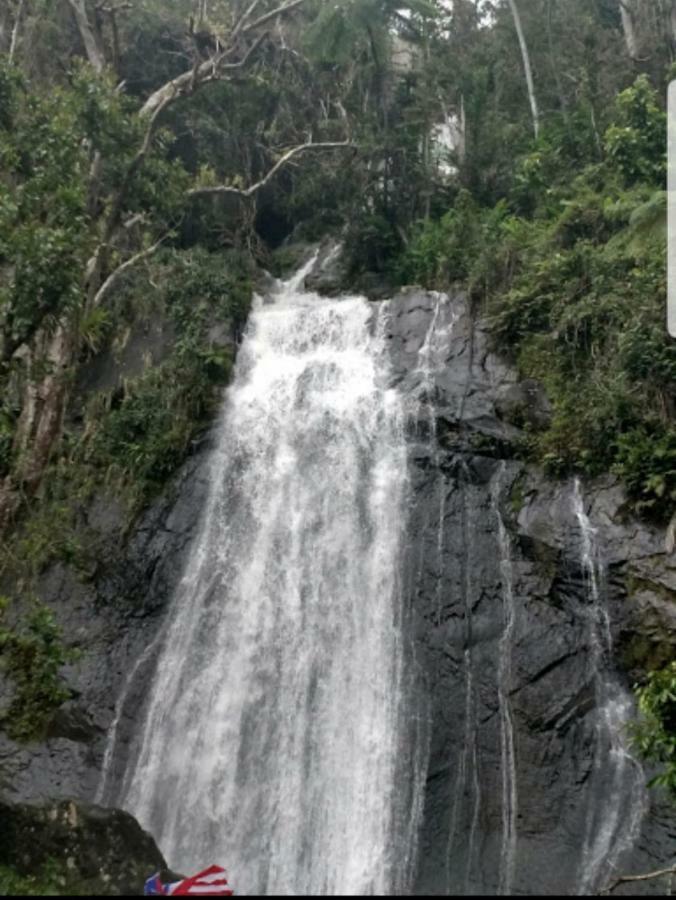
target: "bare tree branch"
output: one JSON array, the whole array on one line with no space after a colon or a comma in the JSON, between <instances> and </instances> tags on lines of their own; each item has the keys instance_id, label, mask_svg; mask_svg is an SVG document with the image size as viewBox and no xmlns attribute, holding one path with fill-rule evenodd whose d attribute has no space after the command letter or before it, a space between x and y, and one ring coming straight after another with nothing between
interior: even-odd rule
<instances>
[{"instance_id":1,"label":"bare tree branch","mask_svg":"<svg viewBox=\"0 0 676 900\"><path fill-rule=\"evenodd\" d=\"M310 142L297 146L286 152L268 172L263 178L248 188L242 189L233 186L223 185L210 187L194 188L188 192L188 196L222 195L226 194L250 197L268 183L281 168L285 165L295 156L309 150L324 150L351 147L355 146L349 141L342 142L332 142L314 143Z\"/></svg>"},{"instance_id":2,"label":"bare tree branch","mask_svg":"<svg viewBox=\"0 0 676 900\"><path fill-rule=\"evenodd\" d=\"M21 20L25 4L25 0L20 0L20 1L11 35L11 41L8 56L8 61L11 65L16 51Z\"/></svg>"},{"instance_id":3,"label":"bare tree branch","mask_svg":"<svg viewBox=\"0 0 676 900\"><path fill-rule=\"evenodd\" d=\"M254 12L260 1L261 0L252 0L252 1L246 10L237 21L234 26L230 36L231 42L238 36L242 28L250 17Z\"/></svg>"},{"instance_id":4,"label":"bare tree branch","mask_svg":"<svg viewBox=\"0 0 676 900\"><path fill-rule=\"evenodd\" d=\"M127 260L110 273L97 292L92 303L93 308L100 306L104 298L125 272L153 254L169 236L172 232L167 232L157 241L153 245L138 253Z\"/></svg>"},{"instance_id":5,"label":"bare tree branch","mask_svg":"<svg viewBox=\"0 0 676 900\"><path fill-rule=\"evenodd\" d=\"M105 268L105 262L112 239L120 223L127 194L133 178L140 167L150 148L158 119L162 111L171 100L171 95L167 95L156 108L148 122L142 145L130 163L123 177L119 187L112 198L102 229L100 242L93 255L88 261L85 271L84 285L90 297L98 295L99 287L99 280Z\"/></svg>"},{"instance_id":6,"label":"bare tree branch","mask_svg":"<svg viewBox=\"0 0 676 900\"><path fill-rule=\"evenodd\" d=\"M248 63L266 36L263 34L249 47L242 59L235 63L222 64L229 51L224 51L197 66L183 73L156 90L146 101L141 110L141 115L154 115L159 107L163 108L169 103L182 96L193 93L198 87L211 81L219 80L231 72L244 68Z\"/></svg>"},{"instance_id":7,"label":"bare tree branch","mask_svg":"<svg viewBox=\"0 0 676 900\"><path fill-rule=\"evenodd\" d=\"M88 60L97 73L101 73L105 67L105 57L98 38L89 20L85 4L85 0L67 0L73 12L81 36L84 44Z\"/></svg>"},{"instance_id":8,"label":"bare tree branch","mask_svg":"<svg viewBox=\"0 0 676 900\"><path fill-rule=\"evenodd\" d=\"M261 27L271 21L288 13L302 4L307 0L293 0L291 2L281 6L263 15L250 24L246 25L242 28L242 33L247 34Z\"/></svg>"},{"instance_id":9,"label":"bare tree branch","mask_svg":"<svg viewBox=\"0 0 676 900\"><path fill-rule=\"evenodd\" d=\"M260 35L247 51L242 59L234 63L224 62L232 53L235 47L237 37L252 33L274 19L284 16L301 5L307 0L293 0L276 8L253 21L247 24L247 20L253 13L258 4L257 0L250 5L227 39L227 43L223 50L209 59L183 73L156 90L146 101L141 111L143 115L152 114L156 107L169 95L171 100L190 93L203 84L223 78L229 73L245 67L266 35Z\"/></svg>"},{"instance_id":10,"label":"bare tree branch","mask_svg":"<svg viewBox=\"0 0 676 900\"><path fill-rule=\"evenodd\" d=\"M602 895L610 893L618 886L623 883L644 881L653 879L667 875L676 875L676 865L672 867L644 874L619 877L600 891Z\"/></svg>"}]
</instances>

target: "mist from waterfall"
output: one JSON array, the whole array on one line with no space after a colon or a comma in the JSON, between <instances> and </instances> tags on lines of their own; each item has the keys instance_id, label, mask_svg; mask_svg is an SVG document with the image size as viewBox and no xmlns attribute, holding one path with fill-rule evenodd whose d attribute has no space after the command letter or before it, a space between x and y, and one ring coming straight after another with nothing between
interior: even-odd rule
<instances>
[{"instance_id":1,"label":"mist from waterfall","mask_svg":"<svg viewBox=\"0 0 676 900\"><path fill-rule=\"evenodd\" d=\"M328 300L300 289L309 265L254 307L239 355L234 382L228 391L211 466L211 489L202 524L183 577L175 593L147 704L122 787L122 802L154 836L171 866L191 871L213 861L226 866L237 893L320 894L402 893L410 889L422 801L424 755L411 739L410 680L403 630L400 579L408 483L404 401L390 383L382 307L355 296Z\"/></svg>"}]
</instances>

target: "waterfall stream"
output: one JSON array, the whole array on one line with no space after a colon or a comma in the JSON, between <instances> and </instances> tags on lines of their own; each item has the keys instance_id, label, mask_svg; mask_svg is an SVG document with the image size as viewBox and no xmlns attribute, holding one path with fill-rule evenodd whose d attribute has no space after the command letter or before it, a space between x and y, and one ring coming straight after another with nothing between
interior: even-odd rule
<instances>
[{"instance_id":1,"label":"waterfall stream","mask_svg":"<svg viewBox=\"0 0 676 900\"><path fill-rule=\"evenodd\" d=\"M500 553L500 570L502 582L503 617L503 630L499 645L498 676L497 682L500 725L501 768L502 782L502 819L503 829L500 862L499 895L511 895L515 871L517 836L516 826L517 812L517 781L515 751L514 728L509 694L512 686L512 669L513 635L515 624L515 605L510 540L500 509L500 500L506 466L503 460L492 488L492 503L498 526L498 538Z\"/></svg>"},{"instance_id":2,"label":"waterfall stream","mask_svg":"<svg viewBox=\"0 0 676 900\"><path fill-rule=\"evenodd\" d=\"M604 595L605 572L596 541L596 531L586 513L580 483L576 478L573 491L573 510L581 534L581 560L588 597L587 610L590 666L595 698L595 751L590 793L590 805L584 842L578 893L582 895L597 892L614 872L621 854L632 847L638 835L646 804L644 785L645 781L641 765L629 754L626 730L632 714L632 702L628 694L619 683L610 663L612 644L609 617Z\"/></svg>"},{"instance_id":3,"label":"waterfall stream","mask_svg":"<svg viewBox=\"0 0 676 900\"><path fill-rule=\"evenodd\" d=\"M353 894L405 892L410 886L421 805L423 754L410 744L409 676L403 635L400 578L408 483L404 400L390 385L382 308L356 296L327 301L300 288L309 265L254 307L238 358L234 382L228 391L212 461L210 494L188 566L174 596L145 712L122 787L122 802L153 833L171 866L191 870L216 861L226 866L238 893Z\"/></svg>"}]
</instances>

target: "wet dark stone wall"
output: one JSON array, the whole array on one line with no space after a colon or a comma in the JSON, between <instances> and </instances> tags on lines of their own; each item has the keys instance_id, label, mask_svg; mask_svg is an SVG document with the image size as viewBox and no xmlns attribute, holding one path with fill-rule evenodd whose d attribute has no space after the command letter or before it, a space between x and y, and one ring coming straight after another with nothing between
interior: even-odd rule
<instances>
[{"instance_id":1,"label":"wet dark stone wall","mask_svg":"<svg viewBox=\"0 0 676 900\"><path fill-rule=\"evenodd\" d=\"M513 894L576 894L589 864L584 853L586 826L591 816L641 820L634 836L620 821L605 864L596 866L593 889L599 890L620 874L650 871L671 863L675 852L676 809L660 791L651 790L613 806L608 794L632 787L631 775L610 786L602 777L612 748L598 744L594 662L589 629L589 586L582 562L581 531L573 509L573 480L554 482L518 460L519 429L514 425L514 398L522 404L517 421L532 421L547 415L546 399L537 385L520 386L514 373L491 352L481 322L473 321L462 296L441 307L435 295L410 290L394 299L390 308L391 350L397 377L410 394L421 398L411 411L411 497L406 582L416 657L421 668L421 698L429 705L430 753L416 892L454 895L498 893L503 845L503 767L498 691L501 643L505 628L504 583L496 501L508 534L514 604L510 683L506 688L513 726L516 801ZM614 658L602 660L607 674L627 691L638 670L628 668L623 648L640 634L642 645L670 659L676 625L676 562L665 551L665 533L638 522L628 514L622 487L607 479L581 487L604 571L600 576L613 637ZM436 310L438 330L455 320L436 348L431 384L425 384L414 357L426 340ZM638 571L649 573L639 613L631 586ZM634 886L632 892L665 893L667 878Z\"/></svg>"}]
</instances>

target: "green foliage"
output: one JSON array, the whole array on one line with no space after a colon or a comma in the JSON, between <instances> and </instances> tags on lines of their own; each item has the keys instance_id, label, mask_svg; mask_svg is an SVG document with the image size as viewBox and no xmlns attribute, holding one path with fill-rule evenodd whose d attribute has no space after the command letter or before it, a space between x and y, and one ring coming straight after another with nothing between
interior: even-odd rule
<instances>
[{"instance_id":1,"label":"green foliage","mask_svg":"<svg viewBox=\"0 0 676 900\"><path fill-rule=\"evenodd\" d=\"M469 274L478 249L478 243L482 224L477 205L468 191L464 190L459 193L454 206L437 221L428 220L421 223L401 258L399 266L399 276L402 281L436 285L446 284L466 278Z\"/></svg>"},{"instance_id":2,"label":"green foliage","mask_svg":"<svg viewBox=\"0 0 676 900\"><path fill-rule=\"evenodd\" d=\"M616 449L614 469L623 478L636 502L638 509L646 511L663 510L670 511L676 504L676 429L672 427L660 427L657 423L651 428L644 424L618 436L616 440Z\"/></svg>"},{"instance_id":3,"label":"green foliage","mask_svg":"<svg viewBox=\"0 0 676 900\"><path fill-rule=\"evenodd\" d=\"M230 348L213 342L209 334L214 328L222 334L243 327L251 300L251 264L242 253L212 254L200 248L182 253L169 252L159 259L156 274L169 318L175 329L176 338L172 352L161 364L126 382L123 390L112 396L93 398L88 415L88 439L79 451L82 462L101 473L119 472L134 487L139 503L156 492L183 461L193 439L211 420L223 387L230 375L232 361Z\"/></svg>"},{"instance_id":4,"label":"green foliage","mask_svg":"<svg viewBox=\"0 0 676 900\"><path fill-rule=\"evenodd\" d=\"M60 630L50 609L35 600L32 611L18 628L11 628L0 624L0 664L6 676L11 680L14 690L9 706L0 714L0 722L11 738L24 741L41 736L53 712L72 695L60 675L61 667L77 658L76 651L66 648L62 643ZM8 600L2 600L0 604L0 623L6 614Z\"/></svg>"},{"instance_id":5,"label":"green foliage","mask_svg":"<svg viewBox=\"0 0 676 900\"><path fill-rule=\"evenodd\" d=\"M391 222L383 215L364 211L353 219L345 236L344 247L345 256L348 261L349 276L354 276L365 272L384 274L390 271L401 247L401 240Z\"/></svg>"},{"instance_id":6,"label":"green foliage","mask_svg":"<svg viewBox=\"0 0 676 900\"><path fill-rule=\"evenodd\" d=\"M492 209L482 208L468 192L460 192L453 208L439 219L425 221L414 232L399 265L402 279L440 288L457 279L466 282L476 299L486 301L496 345L515 359L522 374L542 381L553 404L552 422L546 430L526 433L525 450L557 475L576 470L593 475L612 469L623 477L637 510L667 520L676 505L676 347L666 332L665 196L661 182L663 171L663 117L649 83L643 77L617 98L617 122L647 131L628 157L612 153L603 165L592 161L580 172L570 168L585 156L562 148L553 132L546 134L516 168L512 207L502 201Z\"/></svg>"},{"instance_id":7,"label":"green foliage","mask_svg":"<svg viewBox=\"0 0 676 900\"><path fill-rule=\"evenodd\" d=\"M0 159L7 176L0 180L0 268L12 264L11 277L0 283L0 310L3 314L5 342L14 347L28 340L47 316L54 318L63 311L75 309L81 300L81 274L88 249L86 214L86 158L82 144L86 136L79 117L75 94L61 89L40 97L30 94L16 77L5 74L0 76L4 86L11 85L11 98L4 103L14 111L1 116L6 126L0 129Z\"/></svg>"},{"instance_id":8,"label":"green foliage","mask_svg":"<svg viewBox=\"0 0 676 900\"><path fill-rule=\"evenodd\" d=\"M45 865L40 873L32 875L19 874L15 869L5 865L0 865L0 896L59 896L66 893L66 878L59 863L55 861L50 861Z\"/></svg>"},{"instance_id":9,"label":"green foliage","mask_svg":"<svg viewBox=\"0 0 676 900\"><path fill-rule=\"evenodd\" d=\"M657 102L657 97L646 76L640 76L633 85L618 96L616 107L616 122L608 128L605 137L605 149L610 159L616 166L628 184L639 182L662 183L666 172L665 148L666 144L666 115Z\"/></svg>"},{"instance_id":10,"label":"green foliage","mask_svg":"<svg viewBox=\"0 0 676 900\"><path fill-rule=\"evenodd\" d=\"M633 728L633 741L640 754L647 760L662 766L662 771L649 783L665 787L676 797L676 662L672 662L663 668L649 673L645 683L635 688L641 720Z\"/></svg>"},{"instance_id":11,"label":"green foliage","mask_svg":"<svg viewBox=\"0 0 676 900\"><path fill-rule=\"evenodd\" d=\"M73 497L70 502L65 498L53 498L49 497L35 507L34 514L29 517L24 526L17 531L14 551L25 567L26 574L36 575L43 571L49 563L58 560L67 563L73 564L76 568L83 563L83 549L76 533Z\"/></svg>"}]
</instances>

